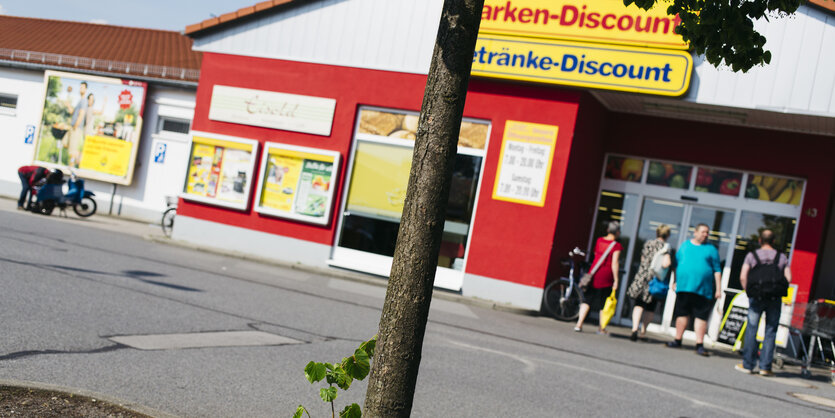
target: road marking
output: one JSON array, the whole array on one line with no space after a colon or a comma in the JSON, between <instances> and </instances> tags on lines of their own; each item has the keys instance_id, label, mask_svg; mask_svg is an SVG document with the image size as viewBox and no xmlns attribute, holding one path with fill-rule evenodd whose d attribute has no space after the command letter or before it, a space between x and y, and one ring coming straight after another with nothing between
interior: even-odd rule
<instances>
[{"instance_id":1,"label":"road marking","mask_svg":"<svg viewBox=\"0 0 835 418\"><path fill-rule=\"evenodd\" d=\"M260 331L226 331L222 332L212 332L144 335L109 337L111 341L134 348L142 350L160 350L194 348L249 346L266 346L296 344L302 344L300 341Z\"/></svg>"},{"instance_id":2,"label":"road marking","mask_svg":"<svg viewBox=\"0 0 835 418\"><path fill-rule=\"evenodd\" d=\"M788 394L799 399L805 401L832 408L835 408L835 399L826 398L814 395L807 394L801 393L790 393Z\"/></svg>"},{"instance_id":3,"label":"road marking","mask_svg":"<svg viewBox=\"0 0 835 418\"><path fill-rule=\"evenodd\" d=\"M452 340L448 340L451 344L466 348L473 350L481 351L503 356L519 361L525 365L523 372L526 374L532 374L536 368L535 364L531 361L520 356L496 350L475 346L460 342Z\"/></svg>"},{"instance_id":4,"label":"road marking","mask_svg":"<svg viewBox=\"0 0 835 418\"><path fill-rule=\"evenodd\" d=\"M689 396L677 391L647 383L642 381L629 378L613 374L559 362L541 359L537 359L538 361L587 373L593 373L605 377L619 380L627 382L631 384L642 386L662 392L689 401L695 405L701 407L716 409L720 411L724 414L732 414L745 417L758 418L758 415L749 414L736 410L728 410L719 405L715 405Z\"/></svg>"}]
</instances>

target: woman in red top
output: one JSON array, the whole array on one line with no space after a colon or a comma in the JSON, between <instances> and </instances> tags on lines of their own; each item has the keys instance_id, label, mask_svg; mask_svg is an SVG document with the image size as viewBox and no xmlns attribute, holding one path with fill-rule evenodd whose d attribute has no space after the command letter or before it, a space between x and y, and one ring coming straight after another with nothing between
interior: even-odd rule
<instances>
[{"instance_id":1,"label":"woman in red top","mask_svg":"<svg viewBox=\"0 0 835 418\"><path fill-rule=\"evenodd\" d=\"M580 307L578 321L574 329L575 332L581 332L583 324L590 310L602 310L608 296L618 288L619 257L622 250L621 244L616 241L620 234L620 224L616 221L612 221L608 224L606 236L598 238L594 248L594 262L592 266L596 266L611 245L612 247L593 276L592 282L589 287L584 293L584 300ZM598 328L598 334L609 334L604 328Z\"/></svg>"}]
</instances>

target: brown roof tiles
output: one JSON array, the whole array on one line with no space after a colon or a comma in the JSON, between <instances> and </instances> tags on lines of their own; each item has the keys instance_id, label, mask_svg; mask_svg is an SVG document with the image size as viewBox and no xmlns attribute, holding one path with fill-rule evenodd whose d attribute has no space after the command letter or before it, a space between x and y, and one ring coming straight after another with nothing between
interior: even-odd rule
<instances>
[{"instance_id":1,"label":"brown roof tiles","mask_svg":"<svg viewBox=\"0 0 835 418\"><path fill-rule=\"evenodd\" d=\"M300 2L300 0L268 0L256 4L252 6L242 8L234 12L227 13L215 18L211 18L195 24L185 27L185 34L190 36L208 29L212 29L224 24L258 13L295 2Z\"/></svg>"},{"instance_id":2,"label":"brown roof tiles","mask_svg":"<svg viewBox=\"0 0 835 418\"><path fill-rule=\"evenodd\" d=\"M0 59L7 60L49 64L54 66L85 69L106 72L137 74L160 78L197 80L196 76L183 77L185 73L199 74L201 54L192 50L192 39L177 32L67 21L28 18L0 15ZM98 62L98 67L90 67L90 62Z\"/></svg>"}]
</instances>

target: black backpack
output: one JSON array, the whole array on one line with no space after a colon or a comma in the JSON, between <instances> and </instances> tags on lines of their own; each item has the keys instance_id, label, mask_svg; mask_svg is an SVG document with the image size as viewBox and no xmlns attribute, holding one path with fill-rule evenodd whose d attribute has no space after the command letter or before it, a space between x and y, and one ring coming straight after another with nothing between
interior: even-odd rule
<instances>
[{"instance_id":1,"label":"black backpack","mask_svg":"<svg viewBox=\"0 0 835 418\"><path fill-rule=\"evenodd\" d=\"M749 272L747 282L746 293L749 297L763 299L776 299L787 295L788 289L788 282L779 266L779 262L781 254L778 251L773 261L769 264L763 264L754 250L752 253L757 263Z\"/></svg>"}]
</instances>

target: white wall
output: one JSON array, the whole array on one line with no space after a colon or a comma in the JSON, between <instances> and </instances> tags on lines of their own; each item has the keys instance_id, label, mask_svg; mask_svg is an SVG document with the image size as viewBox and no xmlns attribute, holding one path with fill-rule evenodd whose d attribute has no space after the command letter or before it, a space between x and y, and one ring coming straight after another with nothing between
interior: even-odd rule
<instances>
[{"instance_id":1,"label":"white wall","mask_svg":"<svg viewBox=\"0 0 835 418\"><path fill-rule=\"evenodd\" d=\"M196 88L165 87L150 83L146 99L144 118L133 181L130 186L117 186L115 197L113 184L87 180L86 188L95 193L99 213L106 214L110 212L112 198L114 215L155 223L159 222L165 207L165 196L179 194L185 174L188 157L188 136L168 133L154 134L160 115L189 120L193 118ZM38 126L42 114L44 91L44 72L40 70L29 70L0 67L0 93L18 95L17 108L14 115L0 114L0 182L0 196L17 198L21 189L17 170L20 166L32 164L35 144L24 144L27 125ZM154 151L158 145L166 145L165 159L161 162L154 162Z\"/></svg>"},{"instance_id":2,"label":"white wall","mask_svg":"<svg viewBox=\"0 0 835 418\"><path fill-rule=\"evenodd\" d=\"M322 0L301 5L282 12L227 27L196 38L194 50L202 51L412 73L427 75L442 7L442 0ZM696 57L692 85L683 100L700 104L764 110L790 114L835 117L835 30L835 15L803 5L794 16L757 21L755 26L768 40L765 48L773 53L771 65L756 67L747 73L735 73L728 69L717 69L700 57Z\"/></svg>"},{"instance_id":3,"label":"white wall","mask_svg":"<svg viewBox=\"0 0 835 418\"><path fill-rule=\"evenodd\" d=\"M283 12L240 23L195 39L193 50L354 67L423 74L428 73L443 4L442 0L322 0L293 7Z\"/></svg>"},{"instance_id":4,"label":"white wall","mask_svg":"<svg viewBox=\"0 0 835 418\"><path fill-rule=\"evenodd\" d=\"M133 181L130 186L117 186L113 197L114 188L112 184L92 181L88 181L87 187L96 194L100 213L111 213L111 198L112 196L112 214L120 216L154 223L159 222L165 207L165 196L174 196L179 194L185 177L188 157L188 135L180 135L168 133L154 134L160 115L189 120L193 119L195 90L178 89L151 85L146 101L142 133L137 158ZM155 162L155 151L160 144L166 147L165 156L162 162Z\"/></svg>"},{"instance_id":5,"label":"white wall","mask_svg":"<svg viewBox=\"0 0 835 418\"><path fill-rule=\"evenodd\" d=\"M0 160L0 195L18 198L20 190L20 182L16 170L21 166L31 164L33 159L34 151L34 144L25 144L24 141L27 125L37 127L41 114L44 91L43 72L37 71L7 68L0 67L0 93L7 94L14 94L18 96L17 108L13 114L0 113Z\"/></svg>"}]
</instances>

